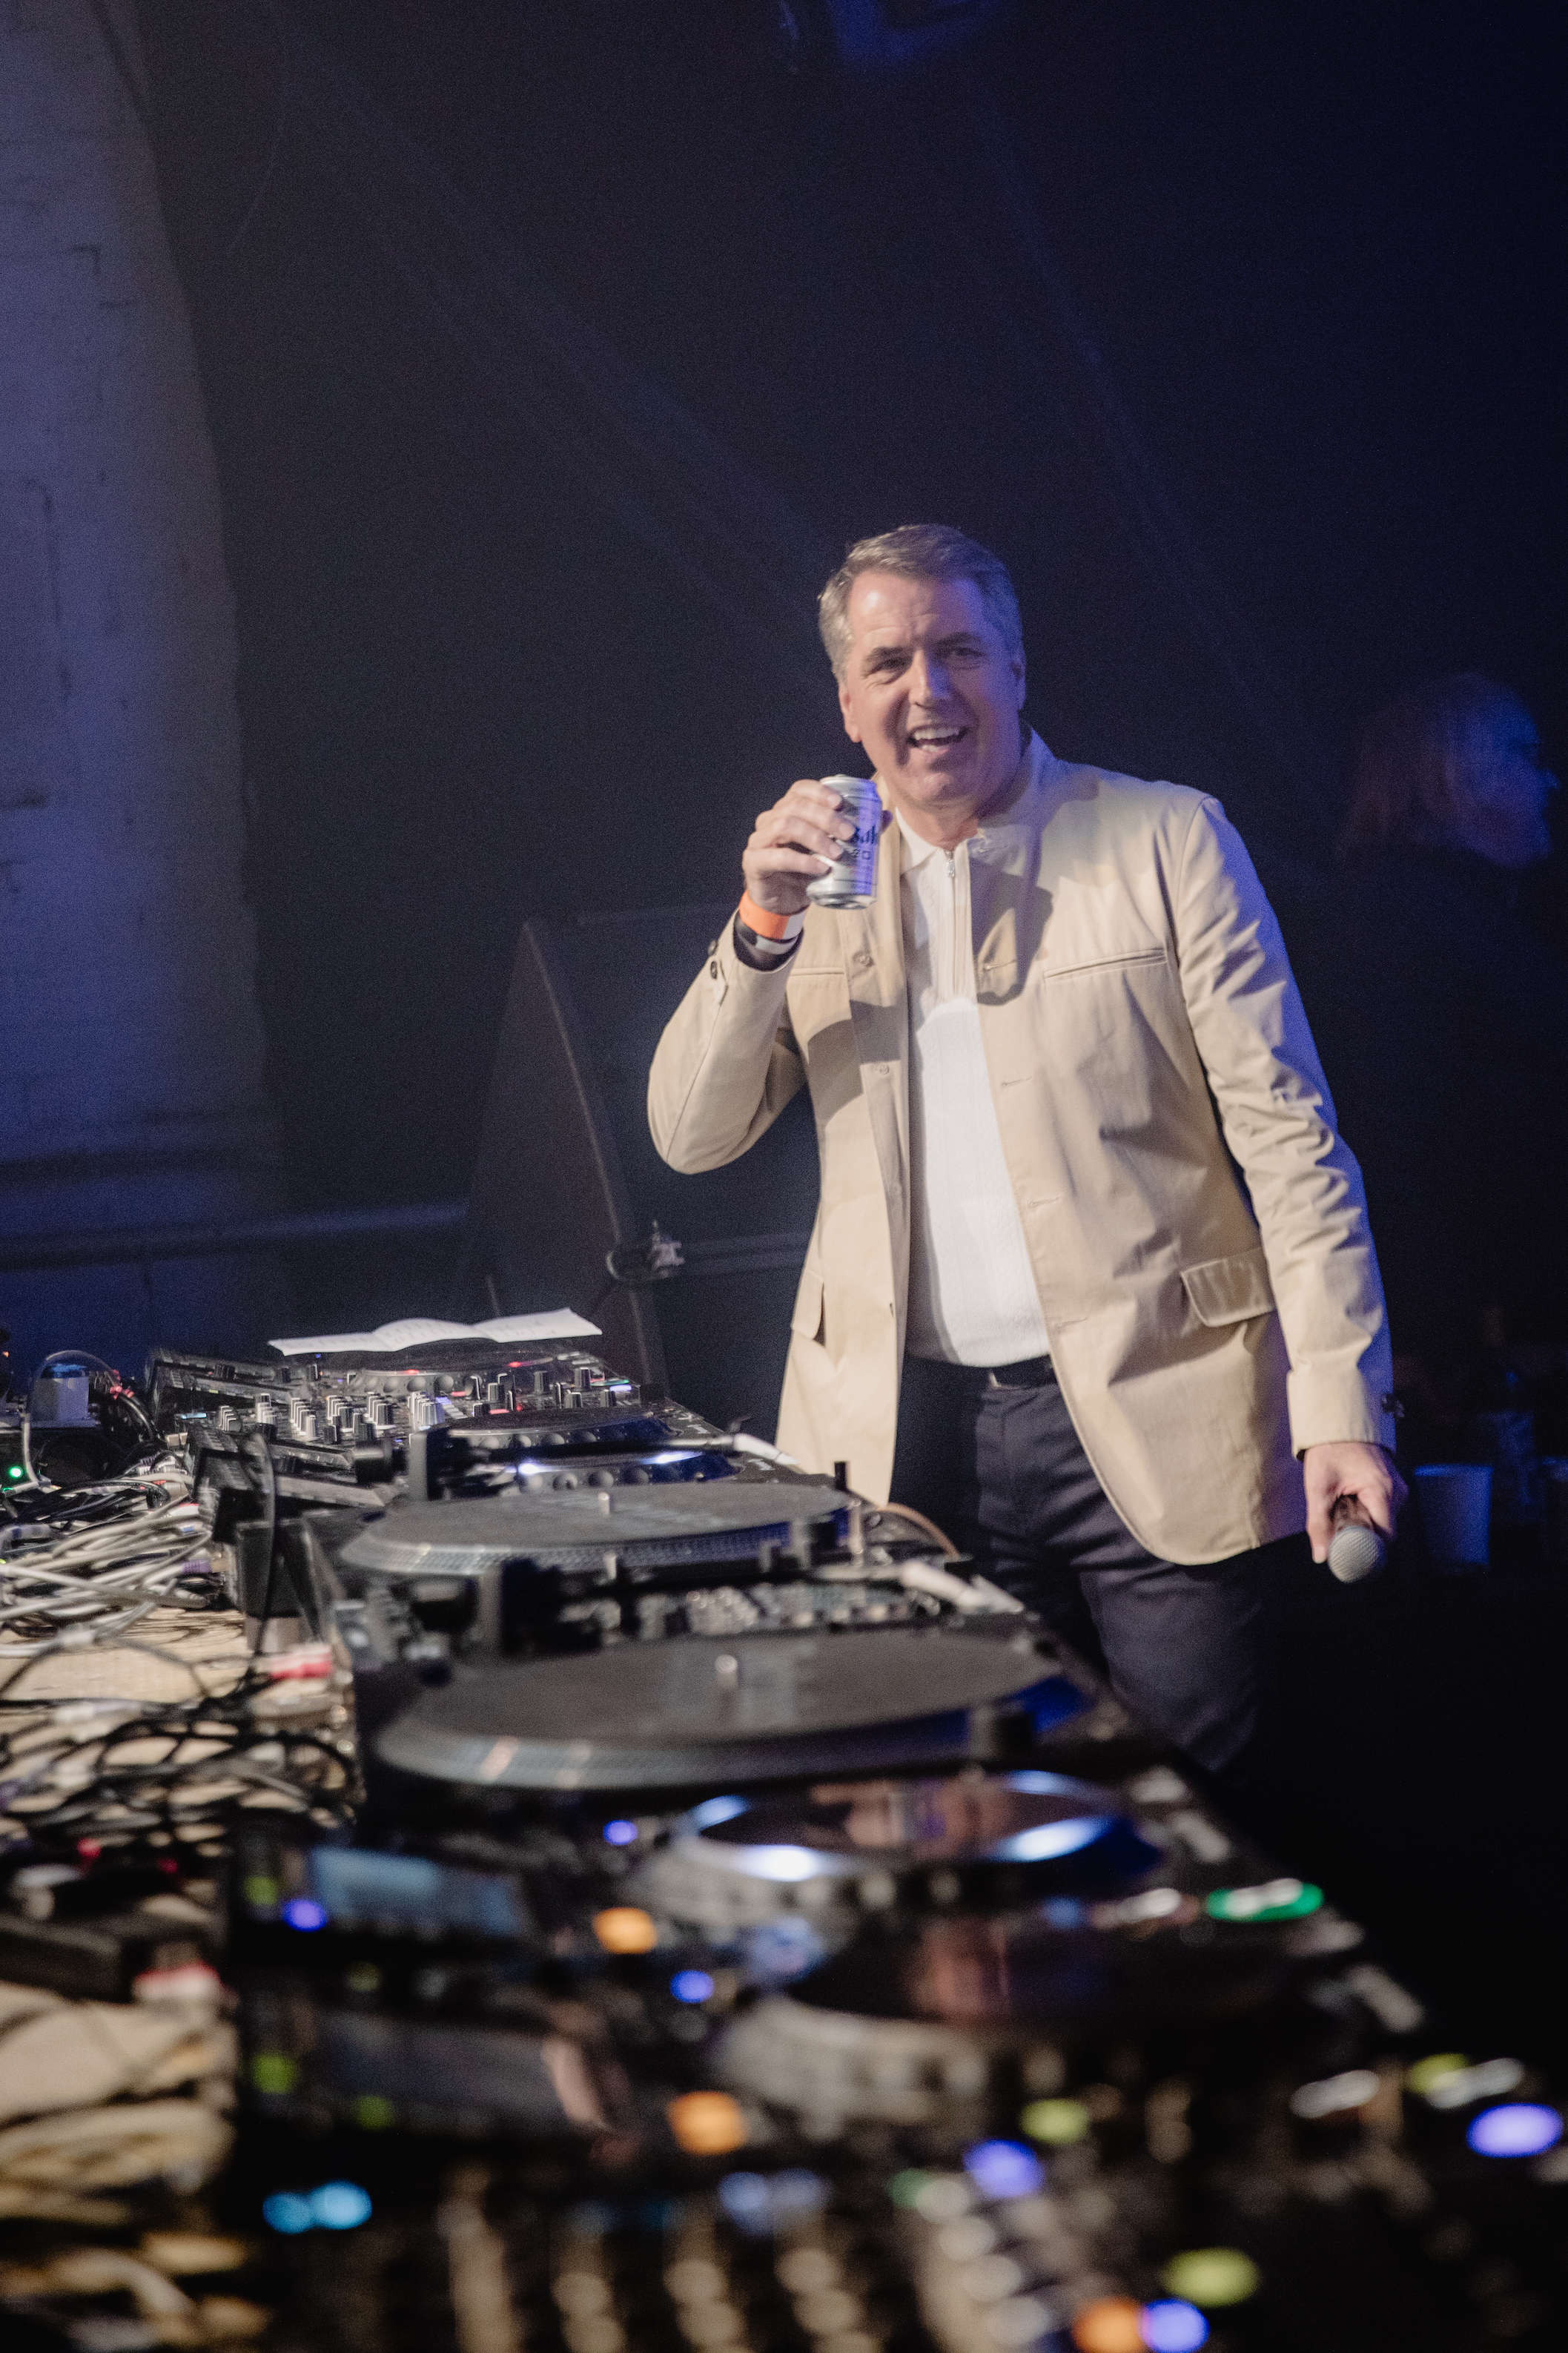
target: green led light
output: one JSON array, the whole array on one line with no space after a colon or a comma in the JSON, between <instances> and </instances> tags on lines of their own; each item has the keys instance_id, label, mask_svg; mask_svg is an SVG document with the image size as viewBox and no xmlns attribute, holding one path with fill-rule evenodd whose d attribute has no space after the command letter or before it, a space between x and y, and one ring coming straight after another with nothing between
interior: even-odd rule
<instances>
[{"instance_id":1,"label":"green led light","mask_svg":"<svg viewBox=\"0 0 1568 2353\"><path fill-rule=\"evenodd\" d=\"M1431 2055L1413 2064L1406 2073L1404 2080L1406 2088L1420 2096L1428 2097L1445 2079L1465 2073L1470 2065L1468 2058L1462 2054L1449 2052Z\"/></svg>"},{"instance_id":2,"label":"green led light","mask_svg":"<svg viewBox=\"0 0 1568 2353\"><path fill-rule=\"evenodd\" d=\"M253 2057L250 2068L251 2082L257 2090L265 2094L284 2094L292 2091L297 2084L299 2072L295 2062L285 2054L274 2052L258 2052Z\"/></svg>"},{"instance_id":3,"label":"green led light","mask_svg":"<svg viewBox=\"0 0 1568 2353\"><path fill-rule=\"evenodd\" d=\"M1293 1879L1279 1879L1258 1886L1215 1891L1205 1900L1205 1908L1209 1916L1220 1921L1269 1923L1293 1920L1313 1915L1325 1902L1321 1888Z\"/></svg>"},{"instance_id":4,"label":"green led light","mask_svg":"<svg viewBox=\"0 0 1568 2353\"><path fill-rule=\"evenodd\" d=\"M277 1905L279 1891L277 1882L269 1876L253 1875L245 1878L242 1883L244 1898L247 1905L259 1909L271 1909Z\"/></svg>"},{"instance_id":5,"label":"green led light","mask_svg":"<svg viewBox=\"0 0 1568 2353\"><path fill-rule=\"evenodd\" d=\"M1068 2147L1083 2140L1090 2133L1092 2121L1089 2109L1080 2102L1068 2099L1040 2099L1031 2103L1023 2109L1019 2120L1022 2129L1032 2139L1049 2147Z\"/></svg>"},{"instance_id":6,"label":"green led light","mask_svg":"<svg viewBox=\"0 0 1568 2353\"><path fill-rule=\"evenodd\" d=\"M366 2094L354 2099L350 2111L353 2122L362 2129L372 2130L386 2129L395 2123L397 2111L394 2103L381 2095Z\"/></svg>"},{"instance_id":7,"label":"green led light","mask_svg":"<svg viewBox=\"0 0 1568 2353\"><path fill-rule=\"evenodd\" d=\"M926 2171L916 2168L900 2171L889 2184L889 2194L893 2202L900 2207L914 2208L917 2204L921 2192L931 2178Z\"/></svg>"},{"instance_id":8,"label":"green led light","mask_svg":"<svg viewBox=\"0 0 1568 2353\"><path fill-rule=\"evenodd\" d=\"M1161 2283L1170 2293L1207 2309L1224 2308L1244 2302L1255 2293L1261 2278L1257 2265L1241 2250L1217 2247L1188 2251L1172 2259L1160 2274Z\"/></svg>"}]
</instances>

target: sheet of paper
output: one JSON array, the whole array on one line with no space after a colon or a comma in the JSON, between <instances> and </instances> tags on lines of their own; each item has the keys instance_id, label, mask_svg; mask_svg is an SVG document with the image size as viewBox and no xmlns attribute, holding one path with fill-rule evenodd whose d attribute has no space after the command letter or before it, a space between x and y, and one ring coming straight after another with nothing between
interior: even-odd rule
<instances>
[{"instance_id":1,"label":"sheet of paper","mask_svg":"<svg viewBox=\"0 0 1568 2353\"><path fill-rule=\"evenodd\" d=\"M570 1310L563 1309L498 1317L472 1326L430 1318L406 1318L388 1323L373 1331L272 1340L269 1345L285 1356L362 1353L400 1353L441 1341L476 1339L508 1344L596 1336L601 1328Z\"/></svg>"}]
</instances>

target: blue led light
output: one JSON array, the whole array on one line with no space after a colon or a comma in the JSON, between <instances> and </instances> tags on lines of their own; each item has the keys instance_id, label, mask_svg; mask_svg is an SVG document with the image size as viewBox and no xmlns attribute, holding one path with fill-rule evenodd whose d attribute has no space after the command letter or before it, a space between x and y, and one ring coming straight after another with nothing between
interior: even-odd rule
<instances>
[{"instance_id":1,"label":"blue led light","mask_svg":"<svg viewBox=\"0 0 1568 2353\"><path fill-rule=\"evenodd\" d=\"M1111 1827L1111 1816L1070 1819L1037 1825L1002 1841L992 1851L994 1860L1026 1862L1038 1862L1062 1857L1077 1852L1099 1839Z\"/></svg>"},{"instance_id":2,"label":"blue led light","mask_svg":"<svg viewBox=\"0 0 1568 2353\"><path fill-rule=\"evenodd\" d=\"M281 1915L285 1922L294 1929L306 1932L320 1930L326 1925L328 1917L327 1910L311 1899L302 1897L291 1900L282 1907Z\"/></svg>"},{"instance_id":3,"label":"blue led light","mask_svg":"<svg viewBox=\"0 0 1568 2353\"><path fill-rule=\"evenodd\" d=\"M1208 2324L1195 2306L1182 2300L1163 2300L1145 2306L1139 2316L1140 2332L1151 2353L1193 2353L1205 2343L1209 2335Z\"/></svg>"},{"instance_id":4,"label":"blue led light","mask_svg":"<svg viewBox=\"0 0 1568 2353\"><path fill-rule=\"evenodd\" d=\"M313 2221L324 2230L342 2231L355 2229L370 2219L372 2201L367 2192L359 2185L347 2181L334 2181L321 2186L311 2193L309 2203Z\"/></svg>"},{"instance_id":5,"label":"blue led light","mask_svg":"<svg viewBox=\"0 0 1568 2353\"><path fill-rule=\"evenodd\" d=\"M1469 2147L1478 2153L1493 2158L1535 2156L1554 2146L1563 2134L1563 2118L1555 2109L1541 2105L1520 2103L1494 2106L1482 2111L1472 2120L1466 2136Z\"/></svg>"},{"instance_id":6,"label":"blue led light","mask_svg":"<svg viewBox=\"0 0 1568 2353\"><path fill-rule=\"evenodd\" d=\"M704 1801L692 1810L687 1818L689 1825L699 1831L714 1827L736 1818L748 1810L748 1801L737 1796L724 1795Z\"/></svg>"},{"instance_id":7,"label":"blue led light","mask_svg":"<svg viewBox=\"0 0 1568 2353\"><path fill-rule=\"evenodd\" d=\"M315 2220L310 2200L295 2193L279 2192L264 2200L261 2211L265 2221L271 2230L282 2235L295 2235L308 2232L314 2227Z\"/></svg>"},{"instance_id":8,"label":"blue led light","mask_svg":"<svg viewBox=\"0 0 1568 2353\"><path fill-rule=\"evenodd\" d=\"M1022 2144L1005 2140L991 2140L975 2145L964 2153L964 2166L973 2181L986 2198L1006 2200L1029 2196L1040 2189L1045 2180L1044 2168L1036 2155Z\"/></svg>"},{"instance_id":9,"label":"blue led light","mask_svg":"<svg viewBox=\"0 0 1568 2353\"><path fill-rule=\"evenodd\" d=\"M754 2173L738 2172L723 2178L718 2188L719 2201L732 2222L752 2234L761 2234L772 2226L772 2201L768 2184L764 2178Z\"/></svg>"},{"instance_id":10,"label":"blue led light","mask_svg":"<svg viewBox=\"0 0 1568 2353\"><path fill-rule=\"evenodd\" d=\"M605 1824L602 1834L605 1841L616 1847L625 1847L636 1842L638 1834L635 1822L624 1820L616 1820Z\"/></svg>"},{"instance_id":11,"label":"blue led light","mask_svg":"<svg viewBox=\"0 0 1568 2353\"><path fill-rule=\"evenodd\" d=\"M701 1969L689 1968L678 1972L670 1981L670 1991L678 2001L689 2004L698 2004L710 2000L715 1989L712 1977Z\"/></svg>"}]
</instances>

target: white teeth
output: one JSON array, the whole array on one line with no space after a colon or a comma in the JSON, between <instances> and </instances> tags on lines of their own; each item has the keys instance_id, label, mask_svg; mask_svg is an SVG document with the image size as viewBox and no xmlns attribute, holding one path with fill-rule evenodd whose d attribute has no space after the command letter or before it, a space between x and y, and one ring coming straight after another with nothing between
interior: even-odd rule
<instances>
[{"instance_id":1,"label":"white teeth","mask_svg":"<svg viewBox=\"0 0 1568 2353\"><path fill-rule=\"evenodd\" d=\"M912 731L910 739L912 744L925 747L943 745L960 741L963 730L932 730Z\"/></svg>"}]
</instances>

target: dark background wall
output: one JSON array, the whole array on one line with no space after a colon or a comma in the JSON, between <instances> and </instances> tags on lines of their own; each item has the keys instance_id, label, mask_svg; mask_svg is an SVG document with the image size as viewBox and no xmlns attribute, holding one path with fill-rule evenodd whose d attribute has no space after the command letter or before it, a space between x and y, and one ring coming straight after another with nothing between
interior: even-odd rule
<instances>
[{"instance_id":1,"label":"dark background wall","mask_svg":"<svg viewBox=\"0 0 1568 2353\"><path fill-rule=\"evenodd\" d=\"M847 538L915 517L956 521L1015 565L1029 625L1032 718L1055 748L1215 788L1274 866L1327 858L1349 731L1380 697L1423 673L1479 665L1518 687L1558 747L1563 739L1560 97L1552 11L1092 4L1015 7L960 64L900 80L769 69L743 0L141 0L161 178L210 403L239 620L255 902L271 1079L300 1204L452 1196L465 1187L513 939L524 916L723 898L755 808L842 755L827 678L813 650L810 597ZM316 1275L316 1304L357 1316L365 1271L349 1257ZM1557 860L1530 884L1542 920L1557 923ZM435 1250L419 1278L433 1307L446 1258Z\"/></svg>"}]
</instances>

